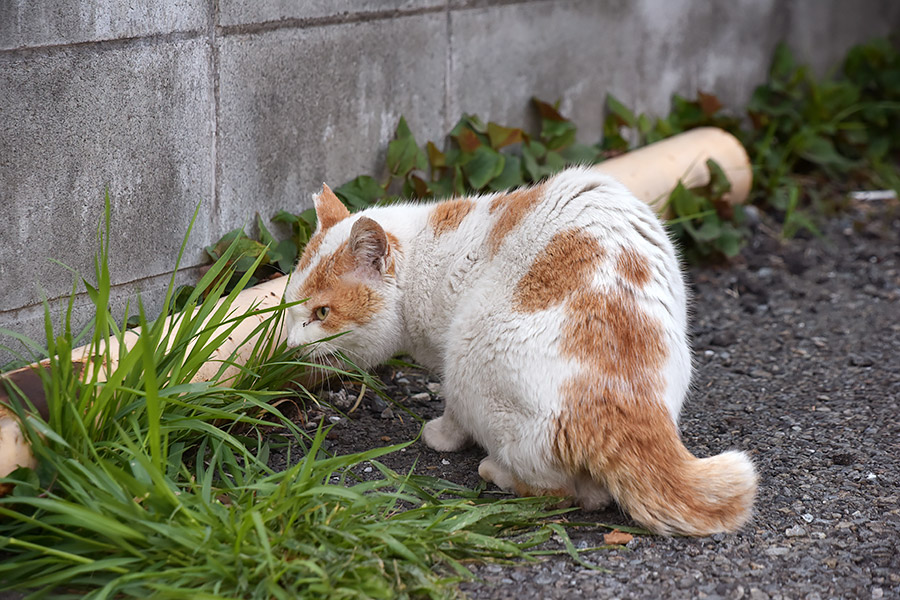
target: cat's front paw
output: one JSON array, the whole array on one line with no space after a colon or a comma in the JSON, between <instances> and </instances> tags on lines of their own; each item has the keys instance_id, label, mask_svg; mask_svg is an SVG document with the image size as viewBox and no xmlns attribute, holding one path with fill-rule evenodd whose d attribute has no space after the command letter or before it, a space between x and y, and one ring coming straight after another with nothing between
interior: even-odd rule
<instances>
[{"instance_id":1,"label":"cat's front paw","mask_svg":"<svg viewBox=\"0 0 900 600\"><path fill-rule=\"evenodd\" d=\"M437 451L444 452L453 452L461 450L469 444L469 436L461 429L451 421L444 416L435 419L430 421L424 426L423 437L426 445Z\"/></svg>"}]
</instances>

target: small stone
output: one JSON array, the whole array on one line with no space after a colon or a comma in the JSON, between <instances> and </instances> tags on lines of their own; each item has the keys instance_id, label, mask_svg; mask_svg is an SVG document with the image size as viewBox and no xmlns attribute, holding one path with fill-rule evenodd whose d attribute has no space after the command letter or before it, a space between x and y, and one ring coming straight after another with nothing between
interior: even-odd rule
<instances>
[{"instance_id":1,"label":"small stone","mask_svg":"<svg viewBox=\"0 0 900 600\"><path fill-rule=\"evenodd\" d=\"M374 412L380 412L384 411L388 407L385 401L378 397L371 398L371 407Z\"/></svg>"},{"instance_id":2,"label":"small stone","mask_svg":"<svg viewBox=\"0 0 900 600\"><path fill-rule=\"evenodd\" d=\"M425 402L431 400L431 395L427 392L421 392L423 393L418 393L410 397L410 400L417 402Z\"/></svg>"},{"instance_id":3,"label":"small stone","mask_svg":"<svg viewBox=\"0 0 900 600\"><path fill-rule=\"evenodd\" d=\"M441 463L446 466L451 464L449 460L445 458L443 459L441 459Z\"/></svg>"},{"instance_id":4,"label":"small stone","mask_svg":"<svg viewBox=\"0 0 900 600\"><path fill-rule=\"evenodd\" d=\"M426 387L431 394L440 394L441 390L441 384L436 382L432 382L427 384Z\"/></svg>"},{"instance_id":5,"label":"small stone","mask_svg":"<svg viewBox=\"0 0 900 600\"><path fill-rule=\"evenodd\" d=\"M329 417L329 421L332 423L338 423L343 419L339 416L334 415L336 416L331 416Z\"/></svg>"},{"instance_id":6,"label":"small stone","mask_svg":"<svg viewBox=\"0 0 900 600\"><path fill-rule=\"evenodd\" d=\"M884 596L884 592L882 588L878 587L873 587L871 593L871 597L874 599L879 599L883 597Z\"/></svg>"},{"instance_id":7,"label":"small stone","mask_svg":"<svg viewBox=\"0 0 900 600\"><path fill-rule=\"evenodd\" d=\"M814 519L813 515L809 513L804 513L806 514L801 515L801 517L805 522L810 523L814 520Z\"/></svg>"},{"instance_id":8,"label":"small stone","mask_svg":"<svg viewBox=\"0 0 900 600\"><path fill-rule=\"evenodd\" d=\"M806 530L802 527L798 525L789 528L785 530L785 537L797 537L802 536L807 534Z\"/></svg>"},{"instance_id":9,"label":"small stone","mask_svg":"<svg viewBox=\"0 0 900 600\"><path fill-rule=\"evenodd\" d=\"M548 574L544 573L541 573L533 579L533 582L538 585L547 585L553 582L554 578Z\"/></svg>"},{"instance_id":10,"label":"small stone","mask_svg":"<svg viewBox=\"0 0 900 600\"><path fill-rule=\"evenodd\" d=\"M768 594L757 588L751 588L749 592L749 596L750 600L769 600Z\"/></svg>"},{"instance_id":11,"label":"small stone","mask_svg":"<svg viewBox=\"0 0 900 600\"><path fill-rule=\"evenodd\" d=\"M774 547L770 547L765 550L765 554L772 557L783 556L790 552L789 548L785 547L780 547L776 546Z\"/></svg>"},{"instance_id":12,"label":"small stone","mask_svg":"<svg viewBox=\"0 0 900 600\"><path fill-rule=\"evenodd\" d=\"M389 407L383 410L379 416L383 419L391 419L394 417L394 413L392 409Z\"/></svg>"},{"instance_id":13,"label":"small stone","mask_svg":"<svg viewBox=\"0 0 900 600\"><path fill-rule=\"evenodd\" d=\"M870 472L866 475L866 479L871 481L877 479L877 475L871 472Z\"/></svg>"},{"instance_id":14,"label":"small stone","mask_svg":"<svg viewBox=\"0 0 900 600\"><path fill-rule=\"evenodd\" d=\"M368 466L363 469L363 472L368 473L372 472L373 470L374 469L370 466Z\"/></svg>"}]
</instances>

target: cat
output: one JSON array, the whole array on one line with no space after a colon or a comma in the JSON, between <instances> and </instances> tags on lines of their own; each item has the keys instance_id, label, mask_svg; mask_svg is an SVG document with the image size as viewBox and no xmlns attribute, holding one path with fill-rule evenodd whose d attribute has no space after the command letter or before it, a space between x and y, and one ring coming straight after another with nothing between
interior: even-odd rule
<instances>
[{"instance_id":1,"label":"cat","mask_svg":"<svg viewBox=\"0 0 900 600\"><path fill-rule=\"evenodd\" d=\"M693 369L687 331L687 297L677 253L656 215L614 179L585 168L570 168L537 185L508 192L427 204L402 204L370 208L351 215L327 185L314 199L318 224L286 288L285 301L309 300L288 308L286 322L288 346L312 345L313 356L324 360L338 350L361 367L370 367L401 351L442 377L445 414L427 423L422 434L426 445L441 452L458 451L474 441L489 453L478 468L481 478L520 495L569 496L587 509L601 508L613 499L639 523L658 534L704 535L738 530L751 516L757 482L754 466L743 452L730 451L705 459L695 458L680 441L677 420Z\"/></svg>"}]
</instances>

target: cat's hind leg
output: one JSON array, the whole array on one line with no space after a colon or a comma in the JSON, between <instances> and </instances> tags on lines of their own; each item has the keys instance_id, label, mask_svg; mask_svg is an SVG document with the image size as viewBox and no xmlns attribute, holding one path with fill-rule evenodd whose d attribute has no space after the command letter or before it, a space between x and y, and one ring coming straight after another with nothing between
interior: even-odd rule
<instances>
[{"instance_id":1,"label":"cat's hind leg","mask_svg":"<svg viewBox=\"0 0 900 600\"><path fill-rule=\"evenodd\" d=\"M553 496L565 498L573 496L573 490L566 488L553 488L537 487L527 484L497 462L489 455L480 462L478 472L482 479L497 486L505 491L510 491L522 497L533 496ZM568 507L572 502L564 501L557 507Z\"/></svg>"},{"instance_id":2,"label":"cat's hind leg","mask_svg":"<svg viewBox=\"0 0 900 600\"><path fill-rule=\"evenodd\" d=\"M423 438L427 446L439 452L453 452L461 450L471 443L471 438L467 432L459 425L451 415L446 412L443 416L432 420L426 423L423 432Z\"/></svg>"}]
</instances>

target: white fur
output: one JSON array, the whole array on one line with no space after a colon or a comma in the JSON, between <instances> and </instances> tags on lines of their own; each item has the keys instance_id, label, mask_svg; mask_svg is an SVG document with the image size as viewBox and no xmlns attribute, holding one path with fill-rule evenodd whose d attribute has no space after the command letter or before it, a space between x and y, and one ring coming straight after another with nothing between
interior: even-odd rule
<instances>
[{"instance_id":1,"label":"white fur","mask_svg":"<svg viewBox=\"0 0 900 600\"><path fill-rule=\"evenodd\" d=\"M669 357L664 369L664 401L675 423L691 376L690 352L686 332L686 294L674 249L655 214L614 179L583 169L570 169L547 181L543 200L506 236L497 254L491 258L486 240L501 211L489 214L491 195L476 199L476 206L457 229L436 237L427 222L434 205L399 205L369 209L341 221L327 231L317 257L328 256L347 238L354 221L365 214L399 239L401 251L395 254L396 279L373 286L386 300L386 307L370 323L332 341L326 350L339 348L364 366L373 365L402 350L442 376L446 407L445 416L428 424L424 433L426 443L439 450L453 451L474 440L487 450L490 460L479 469L504 488L511 485L510 472L538 489L581 488L586 502L599 505L609 500L602 487L570 481L553 459L548 432L561 410L560 388L582 368L560 354L558 347L565 317L562 305L530 314L514 311L511 299L517 284L556 232L575 227L594 236L610 258L624 246L649 259L651 281L631 290L641 309L661 323ZM291 310L289 344L298 345L313 342L325 334L315 322L302 328L314 306L300 305ZM593 275L593 287L607 291L627 284L615 271L615 261L606 259ZM295 273L285 297L292 302L300 284L317 263L316 258L306 271Z\"/></svg>"}]
</instances>

